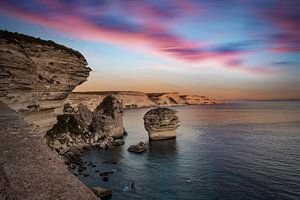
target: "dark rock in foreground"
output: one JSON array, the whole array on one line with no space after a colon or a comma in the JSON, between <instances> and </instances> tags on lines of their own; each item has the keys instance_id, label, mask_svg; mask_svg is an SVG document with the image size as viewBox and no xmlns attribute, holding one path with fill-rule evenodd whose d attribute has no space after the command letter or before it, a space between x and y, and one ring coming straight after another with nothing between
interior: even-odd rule
<instances>
[{"instance_id":1,"label":"dark rock in foreground","mask_svg":"<svg viewBox=\"0 0 300 200\"><path fill-rule=\"evenodd\" d=\"M144 153L142 152L146 151L146 144L145 144L142 142L141 142L138 144L129 146L129 148L127 149L129 152L140 153Z\"/></svg>"},{"instance_id":2,"label":"dark rock in foreground","mask_svg":"<svg viewBox=\"0 0 300 200\"><path fill-rule=\"evenodd\" d=\"M153 140L158 140L165 139L176 138L176 130L178 126L179 128L179 120L177 116L176 115L177 111L167 108L154 108L156 109L152 109L145 114L144 119L144 124L145 128L147 131L150 139Z\"/></svg>"},{"instance_id":3,"label":"dark rock in foreground","mask_svg":"<svg viewBox=\"0 0 300 200\"><path fill-rule=\"evenodd\" d=\"M116 139L123 137L125 130L123 126L123 111L122 102L112 96L108 96L103 101L92 113L85 105L80 104L76 109L72 108L70 104L67 103L64 108L65 114L57 116L57 123L49 130L45 136L47 144L61 154L63 154L68 151L72 146L81 149L92 146L98 146L103 149L108 149L114 146L119 146L124 144L124 140Z\"/></svg>"},{"instance_id":4,"label":"dark rock in foreground","mask_svg":"<svg viewBox=\"0 0 300 200\"><path fill-rule=\"evenodd\" d=\"M62 160L47 147L41 134L36 132L23 118L0 101L0 139L1 143L0 148L0 199L18 199L23 200L46 199L79 199L94 200L98 199L97 196L72 174L67 169Z\"/></svg>"},{"instance_id":5,"label":"dark rock in foreground","mask_svg":"<svg viewBox=\"0 0 300 200\"><path fill-rule=\"evenodd\" d=\"M92 188L92 190L98 197L103 198L107 197L112 196L112 190L110 189L99 187L96 187Z\"/></svg>"}]
</instances>

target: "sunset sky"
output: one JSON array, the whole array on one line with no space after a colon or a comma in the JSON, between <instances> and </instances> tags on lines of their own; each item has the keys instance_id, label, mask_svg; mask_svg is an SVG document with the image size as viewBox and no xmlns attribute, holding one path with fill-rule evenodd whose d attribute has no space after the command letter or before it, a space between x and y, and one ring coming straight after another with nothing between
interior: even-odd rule
<instances>
[{"instance_id":1,"label":"sunset sky","mask_svg":"<svg viewBox=\"0 0 300 200\"><path fill-rule=\"evenodd\" d=\"M20 1L13 0L0 0L0 21L1 29L22 33L63 44L79 51L85 56L90 66L93 70L87 82L77 88L76 91L127 90L135 90L147 92L166 92L177 91L183 94L196 94L205 95L219 99L283 99L300 98L300 1L296 0L167 0L29 0Z\"/></svg>"}]
</instances>

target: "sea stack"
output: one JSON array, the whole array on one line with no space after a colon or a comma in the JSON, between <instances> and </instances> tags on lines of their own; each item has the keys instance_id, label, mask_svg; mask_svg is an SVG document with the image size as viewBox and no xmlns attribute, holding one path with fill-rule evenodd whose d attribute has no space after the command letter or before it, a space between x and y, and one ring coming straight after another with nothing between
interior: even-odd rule
<instances>
[{"instance_id":1,"label":"sea stack","mask_svg":"<svg viewBox=\"0 0 300 200\"><path fill-rule=\"evenodd\" d=\"M124 134L125 130L125 129L123 125L123 116L124 112L122 99L121 101L113 96L108 96L104 98L104 99L96 108L93 112L93 117L91 125L91 128L92 132L101 133L106 137L111 137L115 139L122 138Z\"/></svg>"},{"instance_id":2,"label":"sea stack","mask_svg":"<svg viewBox=\"0 0 300 200\"><path fill-rule=\"evenodd\" d=\"M179 128L179 120L177 116L176 115L177 111L167 108L154 108L156 109L152 109L145 114L144 119L144 124L145 128L147 131L150 139L153 140L160 140L167 139L176 138L176 130L178 126Z\"/></svg>"}]
</instances>

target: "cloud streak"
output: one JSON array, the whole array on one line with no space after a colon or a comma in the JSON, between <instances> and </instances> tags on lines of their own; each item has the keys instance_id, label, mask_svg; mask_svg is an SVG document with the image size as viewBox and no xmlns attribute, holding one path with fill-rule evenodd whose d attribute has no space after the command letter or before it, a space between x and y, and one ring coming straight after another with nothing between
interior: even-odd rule
<instances>
[{"instance_id":1,"label":"cloud streak","mask_svg":"<svg viewBox=\"0 0 300 200\"><path fill-rule=\"evenodd\" d=\"M201 10L201 6L195 4L190 1L182 1L178 0L170 1L166 1L167 3L156 4L151 1L136 1L132 0L114 1L87 1L79 0L70 2L59 0L48 1L44 0L33 0L21 4L17 1L12 0L8 2L0 1L1 10L7 14L32 23L37 24L86 40L93 40L108 41L117 44L124 45L129 48L145 48L159 55L186 62L200 63L209 60L213 60L219 63L223 67L230 70L238 70L250 73L271 73L263 67L250 67L243 64L242 60L244 56L255 52L247 45L238 43L234 44L217 45L209 44L205 41L194 41L172 32L172 24L197 14ZM271 9L268 19L284 29L285 37L274 37L272 42L279 44L272 47L276 51L288 51L286 50L299 51L298 47L293 46L291 40L299 41L299 27L298 20L290 20L291 16L287 15L285 10L280 13L273 13ZM290 5L286 9L290 9ZM291 44L288 46L284 44Z\"/></svg>"}]
</instances>

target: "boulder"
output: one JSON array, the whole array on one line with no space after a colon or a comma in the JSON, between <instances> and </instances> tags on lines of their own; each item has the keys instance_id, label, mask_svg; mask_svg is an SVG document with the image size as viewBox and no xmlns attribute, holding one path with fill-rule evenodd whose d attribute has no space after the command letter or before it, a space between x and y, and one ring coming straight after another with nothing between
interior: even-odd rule
<instances>
[{"instance_id":1,"label":"boulder","mask_svg":"<svg viewBox=\"0 0 300 200\"><path fill-rule=\"evenodd\" d=\"M112 190L110 189L99 187L96 187L92 188L92 190L96 196L97 195L99 198L103 198L107 197L112 196Z\"/></svg>"},{"instance_id":2,"label":"boulder","mask_svg":"<svg viewBox=\"0 0 300 200\"><path fill-rule=\"evenodd\" d=\"M91 125L91 131L95 133L100 132L106 137L120 138L123 137L123 134L125 130L123 124L123 116L124 112L123 108L123 104L121 100L117 99L113 96L107 96L96 108L93 113L93 117Z\"/></svg>"},{"instance_id":3,"label":"boulder","mask_svg":"<svg viewBox=\"0 0 300 200\"><path fill-rule=\"evenodd\" d=\"M146 151L146 144L142 143L144 142L139 142L139 144L129 146L129 148L127 149L129 152L140 153L144 153L142 152Z\"/></svg>"},{"instance_id":4,"label":"boulder","mask_svg":"<svg viewBox=\"0 0 300 200\"><path fill-rule=\"evenodd\" d=\"M113 141L112 144L114 146L120 146L125 144L124 140L120 139L117 139Z\"/></svg>"},{"instance_id":5,"label":"boulder","mask_svg":"<svg viewBox=\"0 0 300 200\"><path fill-rule=\"evenodd\" d=\"M144 124L145 128L148 133L150 139L153 140L160 140L165 139L176 138L176 130L179 126L179 120L177 116L176 115L177 111L167 108L154 108L156 109L152 109L145 114L144 119Z\"/></svg>"},{"instance_id":6,"label":"boulder","mask_svg":"<svg viewBox=\"0 0 300 200\"><path fill-rule=\"evenodd\" d=\"M82 104L79 104L78 107L78 114L80 119L86 126L90 126L92 122L93 117L93 113L88 109L88 107Z\"/></svg>"}]
</instances>

